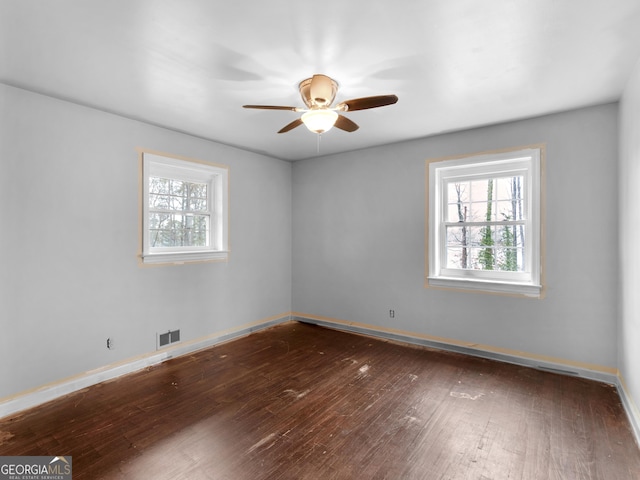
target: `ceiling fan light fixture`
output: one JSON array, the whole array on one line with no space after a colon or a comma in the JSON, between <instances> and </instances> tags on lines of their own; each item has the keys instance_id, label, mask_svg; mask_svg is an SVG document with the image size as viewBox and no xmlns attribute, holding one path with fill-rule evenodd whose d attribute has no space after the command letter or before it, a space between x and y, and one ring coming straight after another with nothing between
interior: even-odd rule
<instances>
[{"instance_id":1,"label":"ceiling fan light fixture","mask_svg":"<svg viewBox=\"0 0 640 480\"><path fill-rule=\"evenodd\" d=\"M301 120L310 131L319 134L326 132L332 128L338 118L338 115L335 111L327 109L315 109L307 112L302 115Z\"/></svg>"},{"instance_id":2,"label":"ceiling fan light fixture","mask_svg":"<svg viewBox=\"0 0 640 480\"><path fill-rule=\"evenodd\" d=\"M359 128L357 124L345 116L336 112L364 110L395 104L398 100L397 95L378 95L359 98L343 101L336 106L332 107L338 88L337 82L326 75L316 74L298 83L298 88L303 101L307 108L273 105L242 105L246 108L272 110L285 110L305 113L279 130L277 134L286 133L303 124L313 133L321 134L335 127L346 132L355 132Z\"/></svg>"}]
</instances>

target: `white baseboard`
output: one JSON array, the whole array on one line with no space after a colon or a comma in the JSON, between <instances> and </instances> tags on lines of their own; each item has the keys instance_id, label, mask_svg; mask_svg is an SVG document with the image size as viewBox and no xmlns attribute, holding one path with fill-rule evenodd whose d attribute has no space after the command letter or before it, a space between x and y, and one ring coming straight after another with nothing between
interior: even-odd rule
<instances>
[{"instance_id":1,"label":"white baseboard","mask_svg":"<svg viewBox=\"0 0 640 480\"><path fill-rule=\"evenodd\" d=\"M234 339L245 336L252 333L290 320L289 313L270 318L234 329L217 333L191 341L178 343L154 352L130 359L120 363L109 365L57 382L53 383L4 399L0 399L0 418L5 417L42 404L76 391L158 364L172 358L192 353L199 350Z\"/></svg>"},{"instance_id":2,"label":"white baseboard","mask_svg":"<svg viewBox=\"0 0 640 480\"><path fill-rule=\"evenodd\" d=\"M640 411L630 395L628 393L625 382L620 373L618 376L618 382L616 383L617 389L631 426L638 447L640 448Z\"/></svg>"}]
</instances>

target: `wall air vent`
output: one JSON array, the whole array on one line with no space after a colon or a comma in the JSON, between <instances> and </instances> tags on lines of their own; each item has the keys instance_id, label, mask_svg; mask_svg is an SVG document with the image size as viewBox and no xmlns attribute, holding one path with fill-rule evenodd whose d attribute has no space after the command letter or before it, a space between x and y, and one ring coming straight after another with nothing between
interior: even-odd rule
<instances>
[{"instance_id":1,"label":"wall air vent","mask_svg":"<svg viewBox=\"0 0 640 480\"><path fill-rule=\"evenodd\" d=\"M180 330L169 331L161 334L157 334L157 347L158 349L176 342L180 341Z\"/></svg>"}]
</instances>

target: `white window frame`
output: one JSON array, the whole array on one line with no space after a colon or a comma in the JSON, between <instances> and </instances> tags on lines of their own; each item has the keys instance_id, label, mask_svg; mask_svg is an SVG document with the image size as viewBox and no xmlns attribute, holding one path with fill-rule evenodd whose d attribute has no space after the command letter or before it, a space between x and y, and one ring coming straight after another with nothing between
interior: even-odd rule
<instances>
[{"instance_id":1,"label":"white window frame","mask_svg":"<svg viewBox=\"0 0 640 480\"><path fill-rule=\"evenodd\" d=\"M449 159L436 159L427 161L427 200L428 204L426 225L427 231L427 271L426 286L440 287L529 296L540 298L543 290L542 283L542 242L543 170L544 150L543 145L499 152L479 154ZM483 178L493 178L505 175L523 175L523 194L525 237L525 266L523 272L509 272L489 270L455 269L446 268L446 233L447 185L452 182Z\"/></svg>"},{"instance_id":2,"label":"white window frame","mask_svg":"<svg viewBox=\"0 0 640 480\"><path fill-rule=\"evenodd\" d=\"M167 263L178 264L192 262L227 260L229 251L228 238L228 181L229 175L227 166L163 154L140 151L142 170L141 178L142 230L141 240L142 244L141 260L143 264L160 264ZM149 177L158 177L181 180L196 183L207 183L208 200L209 230L208 246L160 247L154 247L150 246L149 223Z\"/></svg>"}]
</instances>

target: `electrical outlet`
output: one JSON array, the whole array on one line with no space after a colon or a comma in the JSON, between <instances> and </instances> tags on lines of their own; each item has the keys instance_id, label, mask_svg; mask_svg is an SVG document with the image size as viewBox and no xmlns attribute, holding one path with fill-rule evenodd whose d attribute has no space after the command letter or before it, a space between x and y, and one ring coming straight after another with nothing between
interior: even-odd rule
<instances>
[{"instance_id":1,"label":"electrical outlet","mask_svg":"<svg viewBox=\"0 0 640 480\"><path fill-rule=\"evenodd\" d=\"M391 318L395 318L395 310L391 309L389 311L389 317Z\"/></svg>"},{"instance_id":2,"label":"electrical outlet","mask_svg":"<svg viewBox=\"0 0 640 480\"><path fill-rule=\"evenodd\" d=\"M114 339L110 337L108 338L107 339L107 349L112 350L115 348Z\"/></svg>"}]
</instances>

